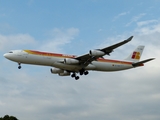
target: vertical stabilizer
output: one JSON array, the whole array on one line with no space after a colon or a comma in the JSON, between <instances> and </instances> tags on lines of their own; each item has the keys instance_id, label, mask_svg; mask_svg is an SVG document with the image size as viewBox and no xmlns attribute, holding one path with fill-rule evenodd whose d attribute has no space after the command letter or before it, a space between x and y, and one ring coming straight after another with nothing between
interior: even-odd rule
<instances>
[{"instance_id":1,"label":"vertical stabilizer","mask_svg":"<svg viewBox=\"0 0 160 120\"><path fill-rule=\"evenodd\" d=\"M125 60L134 62L138 62L140 60L142 53L144 49L144 46L138 46Z\"/></svg>"}]
</instances>

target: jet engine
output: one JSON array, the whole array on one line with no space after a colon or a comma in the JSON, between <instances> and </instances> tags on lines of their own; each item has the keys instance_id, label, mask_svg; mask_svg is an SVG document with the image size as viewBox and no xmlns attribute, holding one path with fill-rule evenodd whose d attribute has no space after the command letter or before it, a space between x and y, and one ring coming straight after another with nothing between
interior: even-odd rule
<instances>
[{"instance_id":1,"label":"jet engine","mask_svg":"<svg viewBox=\"0 0 160 120\"><path fill-rule=\"evenodd\" d=\"M80 61L75 59L69 58L65 58L64 61L65 64L70 64L70 65L74 64L78 64L79 62Z\"/></svg>"},{"instance_id":2,"label":"jet engine","mask_svg":"<svg viewBox=\"0 0 160 120\"><path fill-rule=\"evenodd\" d=\"M59 73L59 76L70 76L70 72L66 71L62 72L64 73Z\"/></svg>"},{"instance_id":3,"label":"jet engine","mask_svg":"<svg viewBox=\"0 0 160 120\"><path fill-rule=\"evenodd\" d=\"M90 50L89 53L90 56L98 56L96 57L101 56L105 55L105 52L98 50Z\"/></svg>"},{"instance_id":4,"label":"jet engine","mask_svg":"<svg viewBox=\"0 0 160 120\"><path fill-rule=\"evenodd\" d=\"M59 73L63 73L64 71L64 70L57 68L51 68L50 71L51 69L51 73L55 74Z\"/></svg>"}]
</instances>

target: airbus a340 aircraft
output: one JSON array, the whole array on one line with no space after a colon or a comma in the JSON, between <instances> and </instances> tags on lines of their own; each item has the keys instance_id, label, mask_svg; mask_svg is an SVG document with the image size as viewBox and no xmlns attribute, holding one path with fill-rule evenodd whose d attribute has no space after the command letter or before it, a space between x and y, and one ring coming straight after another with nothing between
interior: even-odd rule
<instances>
[{"instance_id":1,"label":"airbus a340 aircraft","mask_svg":"<svg viewBox=\"0 0 160 120\"><path fill-rule=\"evenodd\" d=\"M144 47L145 46L139 46L124 60L116 60L104 59L103 56L106 55L110 55L111 52L118 47L127 43L134 37L132 36L128 38L128 39L118 43L105 48L101 49L90 50L89 53L79 56L70 55L53 53L43 52L31 50L13 50L8 53L4 53L4 57L10 60L18 63L18 68L21 69L21 64L29 64L38 65L49 66L54 67L50 69L52 74L57 74L60 76L70 76L76 79L77 81L79 78L78 73L81 75L86 75L89 73L88 70L99 71L116 71L129 69L145 65L142 63L145 63L154 59L154 58L147 59L142 61L139 61L143 51Z\"/></svg>"}]
</instances>

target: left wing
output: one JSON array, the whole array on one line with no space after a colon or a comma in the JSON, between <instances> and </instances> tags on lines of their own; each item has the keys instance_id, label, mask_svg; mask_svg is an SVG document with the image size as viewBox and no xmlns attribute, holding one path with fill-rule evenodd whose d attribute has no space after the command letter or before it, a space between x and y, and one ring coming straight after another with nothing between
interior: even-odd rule
<instances>
[{"instance_id":1,"label":"left wing","mask_svg":"<svg viewBox=\"0 0 160 120\"><path fill-rule=\"evenodd\" d=\"M85 66L86 66L92 62L92 61L96 60L100 57L103 57L105 55L110 55L111 52L113 52L113 50L129 42L134 37L132 36L127 39L123 41L116 44L112 45L108 47L106 47L102 49L90 50L89 53L81 56L76 57L75 59L79 60L80 65Z\"/></svg>"}]
</instances>

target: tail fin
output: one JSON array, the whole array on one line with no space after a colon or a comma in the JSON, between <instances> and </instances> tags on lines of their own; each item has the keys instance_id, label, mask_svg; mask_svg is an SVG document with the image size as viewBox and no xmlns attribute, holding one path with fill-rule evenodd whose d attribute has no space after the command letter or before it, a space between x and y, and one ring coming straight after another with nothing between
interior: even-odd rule
<instances>
[{"instance_id":1,"label":"tail fin","mask_svg":"<svg viewBox=\"0 0 160 120\"><path fill-rule=\"evenodd\" d=\"M139 61L144 49L144 46L138 46L125 60L134 62L138 62Z\"/></svg>"}]
</instances>

